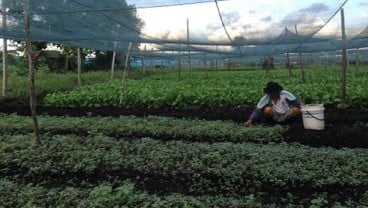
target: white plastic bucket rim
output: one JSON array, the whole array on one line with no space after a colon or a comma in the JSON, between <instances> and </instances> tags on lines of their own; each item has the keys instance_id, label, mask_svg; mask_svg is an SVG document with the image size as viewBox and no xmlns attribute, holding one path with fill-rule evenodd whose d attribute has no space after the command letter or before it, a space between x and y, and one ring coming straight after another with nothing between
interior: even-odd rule
<instances>
[{"instance_id":1,"label":"white plastic bucket rim","mask_svg":"<svg viewBox=\"0 0 368 208\"><path fill-rule=\"evenodd\" d=\"M303 124L305 129L322 130L323 130L325 125L324 120L324 108L323 104L306 104L308 105L303 105L301 108L301 110L303 118Z\"/></svg>"}]
</instances>

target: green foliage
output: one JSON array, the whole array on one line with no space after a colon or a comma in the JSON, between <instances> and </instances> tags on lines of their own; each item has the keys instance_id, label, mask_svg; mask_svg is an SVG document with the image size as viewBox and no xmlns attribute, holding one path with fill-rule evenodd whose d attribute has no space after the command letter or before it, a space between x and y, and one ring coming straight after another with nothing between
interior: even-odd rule
<instances>
[{"instance_id":1,"label":"green foliage","mask_svg":"<svg viewBox=\"0 0 368 208\"><path fill-rule=\"evenodd\" d=\"M190 141L213 142L227 141L230 142L252 142L259 143L280 142L284 141L281 134L287 129L277 125L273 127L256 126L249 128L242 125L230 122L218 121L208 121L185 119L178 119L165 117L151 116L142 118L131 116L120 116L119 118L107 117L78 117L80 118L67 117L38 116L39 127L41 132L45 134L60 134L60 133L84 135L93 134L97 132L104 135L113 136L118 138L129 137L149 137L167 140L185 140ZM27 117L14 115L0 115L0 131L9 134L26 134L32 132L31 118Z\"/></svg>"},{"instance_id":2,"label":"green foliage","mask_svg":"<svg viewBox=\"0 0 368 208\"><path fill-rule=\"evenodd\" d=\"M339 107L341 100L341 93L340 72L332 70L312 70L306 71L307 77L307 83L301 83L299 75L296 72L294 77L290 77L286 71L275 70L269 76L265 76L263 71L241 71L215 72L203 79L204 73L200 72L193 73L190 83L186 77L182 79L178 79L177 74L172 73L148 77L141 80L128 80L125 85L125 93L123 101L123 106L127 107L138 106L143 106L151 108L162 107L185 108L194 108L206 106L215 106L222 107L229 106L233 107L244 106L255 106L258 101L263 95L262 89L269 80L273 80L278 82L283 85L285 89L293 93L306 103L322 103L328 106L332 106ZM79 88L73 91L69 92L52 93L45 98L44 103L48 105L65 106L116 106L119 102L119 92L120 82L113 82ZM368 82L367 76L357 76L349 75L347 88L349 99L349 106L356 108L368 108L368 95L364 83Z\"/></svg>"},{"instance_id":3,"label":"green foliage","mask_svg":"<svg viewBox=\"0 0 368 208\"><path fill-rule=\"evenodd\" d=\"M231 122L178 119L153 116L138 118L133 116L109 117L83 117L79 118L43 116L38 117L42 139L41 146L35 146L32 141L31 118L15 115L0 115L0 207L331 207L368 207L367 195L368 177L368 153L366 149L354 149L314 148L301 145L284 143L281 135L286 129L280 126L270 127L260 126L249 128ZM184 75L179 81L176 74L155 75L141 80L128 80L124 106L142 106L153 107L168 106L188 108L195 106L227 106L254 105L262 95L263 86L268 79L279 81L285 88L308 102L320 102L333 106L339 105L339 79L333 70L307 72L311 76L304 85L298 78L289 78L287 74L272 71L267 79L260 71L211 73L206 79L202 73L194 73L190 83ZM67 93L58 93L47 97L56 105L80 105L89 106L116 105L120 81L107 84L86 86ZM348 86L350 105L365 108L368 96L364 87L366 76L349 76ZM49 92L59 89L74 89L74 77L57 76L53 74L38 73L39 79L47 82L62 77L61 81L42 89ZM109 75L90 73L90 83L108 79ZM362 121L356 125L367 127L366 122ZM152 192L151 184L155 185L154 190L157 195ZM20 76L12 82L21 81Z\"/></svg>"},{"instance_id":4,"label":"green foliage","mask_svg":"<svg viewBox=\"0 0 368 208\"><path fill-rule=\"evenodd\" d=\"M98 207L137 202L137 197L131 184L117 189L112 187L121 186L120 180L126 178L122 175L127 175L133 183L141 184L145 182L160 179L157 184L169 183L174 185L174 190L193 195L202 195L215 194L219 196L237 198L247 195L243 202L252 205L257 205L263 197L267 198L278 192L277 196L285 201L272 200L271 202L281 205L297 203L304 205L320 205L337 202L365 205L366 189L368 182L367 172L368 166L367 149L350 149L314 148L293 144L271 144L263 145L248 143L235 144L227 142L209 144L205 143L189 143L181 141L170 141L166 142L154 140L147 138L132 140L117 139L99 135L86 137L68 136L51 136L43 135L43 144L37 147L33 146L29 135L3 135L0 139L0 174L10 180L16 180L22 182L22 178L37 178L38 184L48 184L49 180L57 176L64 186L74 186L88 189L93 185L86 181L81 181L80 177L93 178L98 173L102 176L99 180L110 181L111 185L103 183L88 191L88 195L82 194L73 188L71 193L64 193L64 197L71 195L71 200L80 197L81 201L85 199L86 207L94 206ZM30 184L26 191L16 194L21 198L16 200L21 204L44 206L49 203L45 196L47 191L40 186ZM1 196L8 200L1 200L11 204L9 198L15 197L8 190L19 192L17 186L5 181ZM184 206L188 202L198 204L198 201L177 202L164 200L156 198L153 203L157 205ZM329 187L337 187L336 191L326 192ZM53 198L59 195L51 193L47 196ZM310 191L305 194L297 190L305 190ZM354 198L351 197L350 193L354 193ZM61 203L60 199L56 200Z\"/></svg>"},{"instance_id":5,"label":"green foliage","mask_svg":"<svg viewBox=\"0 0 368 208\"><path fill-rule=\"evenodd\" d=\"M36 68L36 70L37 70L44 73L47 72L49 72L47 73L51 72L51 70L47 64L44 64L43 63L39 64Z\"/></svg>"},{"instance_id":6,"label":"green foliage","mask_svg":"<svg viewBox=\"0 0 368 208\"><path fill-rule=\"evenodd\" d=\"M17 76L26 77L28 75L28 71L25 66L19 65L20 66L10 65L8 67L8 72L10 76Z\"/></svg>"},{"instance_id":7,"label":"green foliage","mask_svg":"<svg viewBox=\"0 0 368 208\"><path fill-rule=\"evenodd\" d=\"M7 179L0 179L0 196L1 206L6 207L75 207L79 208L102 207L158 207L162 208L181 207L185 208L190 207L195 207L199 208L204 207L262 207L262 203L253 194L249 196L243 197L203 196L190 196L182 194L171 194L159 196L136 190L132 182L126 181L114 187L112 184L104 183L93 187L87 188L66 187L64 188L49 188L32 184L23 185ZM263 204L263 207L269 207L267 204ZM16 195L19 194L23 199Z\"/></svg>"}]
</instances>

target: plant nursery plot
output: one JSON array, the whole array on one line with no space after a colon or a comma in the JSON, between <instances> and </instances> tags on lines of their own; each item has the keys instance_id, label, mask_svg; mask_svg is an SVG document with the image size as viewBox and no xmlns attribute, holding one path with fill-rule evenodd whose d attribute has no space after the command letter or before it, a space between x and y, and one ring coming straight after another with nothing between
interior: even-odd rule
<instances>
[{"instance_id":1,"label":"plant nursery plot","mask_svg":"<svg viewBox=\"0 0 368 208\"><path fill-rule=\"evenodd\" d=\"M161 196L177 193L186 196L216 196L230 198L254 197L254 203L268 204L280 206L291 205L310 205L317 199L323 199L324 203L364 205L367 201L367 183L368 155L366 149L349 149L319 148L309 147L297 144L264 144L221 142L211 143L206 142L162 141L150 138L128 139L118 139L99 134L92 134L86 137L71 135L55 135L43 134L43 144L36 146L32 145L31 134L19 134L15 135L2 135L0 140L1 146L0 151L2 158L0 162L0 173L3 179L1 182L16 191L23 192L39 197L39 193L48 189L55 191L55 196L49 197L60 200L57 196L58 192L72 191L80 193L81 200L86 199L93 190L106 185L107 192L97 196L97 200L103 200L103 197L114 198L115 189L128 181L134 184L140 191ZM15 198L5 188L3 197L8 201Z\"/></svg>"},{"instance_id":2,"label":"plant nursery plot","mask_svg":"<svg viewBox=\"0 0 368 208\"><path fill-rule=\"evenodd\" d=\"M175 74L153 76L127 82L125 102L121 107L117 105L118 82L81 87L74 91L49 94L37 107L41 144L37 146L33 144L32 125L29 107L17 101L4 101L0 107L0 201L4 207L117 207L122 206L135 207L368 207L368 148L368 114L366 102L368 98L361 88L366 82L365 77L349 77L356 80L349 108L340 108L337 92L333 91L339 83L330 70L325 78L331 81L327 85L315 84L323 82L319 78L327 74L315 70L316 76L311 77L312 82L299 85L297 78L291 78L282 73L273 75L274 80L287 83L285 87L289 88L310 103L325 103L325 130L304 130L302 118L286 123L260 123L247 127L242 124L249 117L262 93L263 85L268 79L256 72L231 72L216 73L204 79L202 73L193 73L193 82L179 81Z\"/></svg>"},{"instance_id":3,"label":"plant nursery plot","mask_svg":"<svg viewBox=\"0 0 368 208\"><path fill-rule=\"evenodd\" d=\"M287 129L282 133L283 141L290 142L298 142L306 145L315 146L328 146L340 148L345 147L357 148L356 147L368 148L368 111L353 109L347 109L327 108L325 112L325 129L320 131L314 130L306 130L303 126L303 122L301 118L291 123L286 123L282 125ZM248 117L251 113L253 109L245 107L241 108L221 107L204 107L197 109L189 109L159 108L147 108L139 107L135 108L105 107L62 107L40 106L37 111L41 114L59 116L69 115L73 117L92 116L109 116L118 117L122 115L134 115L140 117L146 117L152 115L174 118L187 118L207 120L219 120L232 121L238 124L242 124ZM0 106L1 111L5 113L16 113L19 115L30 115L30 109L26 106L13 104L9 105ZM265 123L264 126L274 126L274 123ZM186 129L186 126L181 127Z\"/></svg>"}]
</instances>

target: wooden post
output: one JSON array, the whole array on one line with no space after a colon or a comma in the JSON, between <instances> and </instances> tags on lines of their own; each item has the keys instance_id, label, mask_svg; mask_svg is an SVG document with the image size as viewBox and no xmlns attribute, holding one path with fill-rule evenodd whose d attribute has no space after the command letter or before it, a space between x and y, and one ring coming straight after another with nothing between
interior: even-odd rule
<instances>
[{"instance_id":1,"label":"wooden post","mask_svg":"<svg viewBox=\"0 0 368 208\"><path fill-rule=\"evenodd\" d=\"M187 17L187 39L188 45L187 43L188 51L188 66L189 78L189 82L191 82L191 52L189 46L190 37L189 34L189 20Z\"/></svg>"},{"instance_id":2,"label":"wooden post","mask_svg":"<svg viewBox=\"0 0 368 208\"><path fill-rule=\"evenodd\" d=\"M3 57L2 55L3 61L3 74L2 91L2 96L6 97L6 94L8 86L8 59L7 44L7 40L5 37L3 40ZM3 30L6 30L7 25L6 24L7 17L6 10L4 3L4 1L2 1L2 7L3 13L2 18L3 16L2 23Z\"/></svg>"},{"instance_id":3,"label":"wooden post","mask_svg":"<svg viewBox=\"0 0 368 208\"><path fill-rule=\"evenodd\" d=\"M302 82L305 83L305 79L304 66L304 62L302 54L300 51L300 48L299 50L299 60L301 69L302 77ZM295 24L295 30L297 37L298 35L297 24L296 26Z\"/></svg>"},{"instance_id":4,"label":"wooden post","mask_svg":"<svg viewBox=\"0 0 368 208\"><path fill-rule=\"evenodd\" d=\"M79 46L77 49L77 70L78 82L78 86L81 86L82 85L81 70L81 52Z\"/></svg>"},{"instance_id":5,"label":"wooden post","mask_svg":"<svg viewBox=\"0 0 368 208\"><path fill-rule=\"evenodd\" d=\"M289 52L287 52L286 55L286 63L289 74L290 77L292 75L291 68L290 60L289 56Z\"/></svg>"},{"instance_id":6,"label":"wooden post","mask_svg":"<svg viewBox=\"0 0 368 208\"><path fill-rule=\"evenodd\" d=\"M120 107L122 105L125 92L125 81L127 77L128 73L128 64L129 60L130 52L132 46L132 42L129 42L128 48L125 61L124 68L122 76L122 81L120 87L120 99L119 103Z\"/></svg>"},{"instance_id":7,"label":"wooden post","mask_svg":"<svg viewBox=\"0 0 368 208\"><path fill-rule=\"evenodd\" d=\"M3 41L3 57L2 55L3 61L3 74L2 91L2 96L4 96L5 97L7 93L8 83L8 61L7 54L8 56L7 49L7 39L4 38Z\"/></svg>"},{"instance_id":8,"label":"wooden post","mask_svg":"<svg viewBox=\"0 0 368 208\"><path fill-rule=\"evenodd\" d=\"M341 20L342 38L342 106L345 107L347 106L347 102L346 97L347 97L346 86L347 66L347 58L346 43L345 24L344 14L344 10L342 7L341 12Z\"/></svg>"},{"instance_id":9,"label":"wooden post","mask_svg":"<svg viewBox=\"0 0 368 208\"><path fill-rule=\"evenodd\" d=\"M289 52L287 52L286 55L286 63L289 74L290 77L292 74L291 70L291 66L290 61ZM285 36L287 36L288 32L286 27L285 30Z\"/></svg>"},{"instance_id":10,"label":"wooden post","mask_svg":"<svg viewBox=\"0 0 368 208\"><path fill-rule=\"evenodd\" d=\"M181 59L180 55L181 55L179 51L179 57L177 62L178 66L178 74L180 80L181 78Z\"/></svg>"},{"instance_id":11,"label":"wooden post","mask_svg":"<svg viewBox=\"0 0 368 208\"><path fill-rule=\"evenodd\" d=\"M31 115L33 123L33 129L35 137L35 142L37 145L41 144L41 141L39 133L37 118L36 106L35 87L35 74L34 65L32 57L32 50L30 36L30 22L29 17L28 8L26 8L25 9L24 15L25 17L25 32L26 50L28 59L29 77L28 75L29 89L29 99L30 103ZM26 6L27 7L27 4L29 4L29 2L27 2Z\"/></svg>"},{"instance_id":12,"label":"wooden post","mask_svg":"<svg viewBox=\"0 0 368 208\"><path fill-rule=\"evenodd\" d=\"M145 59L143 57L142 61L143 67L143 75L145 75L146 67ZM147 45L144 46L144 52L146 56L147 54L146 47Z\"/></svg>"},{"instance_id":13,"label":"wooden post","mask_svg":"<svg viewBox=\"0 0 368 208\"><path fill-rule=\"evenodd\" d=\"M150 63L150 68L151 70L154 69L154 60L151 56ZM153 55L153 48L151 48L151 51Z\"/></svg>"},{"instance_id":14,"label":"wooden post","mask_svg":"<svg viewBox=\"0 0 368 208\"><path fill-rule=\"evenodd\" d=\"M360 63L358 62L360 62L359 57L360 59L359 55L360 57L360 51L358 47L356 50L356 70L360 69L359 68Z\"/></svg>"},{"instance_id":15,"label":"wooden post","mask_svg":"<svg viewBox=\"0 0 368 208\"><path fill-rule=\"evenodd\" d=\"M216 57L215 62L215 68L217 71L218 67L218 61L217 57ZM216 44L216 55L218 54L218 47Z\"/></svg>"},{"instance_id":16,"label":"wooden post","mask_svg":"<svg viewBox=\"0 0 368 208\"><path fill-rule=\"evenodd\" d=\"M116 51L113 51L113 53L111 65L111 70L110 81L113 81L114 77L115 62L116 55Z\"/></svg>"}]
</instances>

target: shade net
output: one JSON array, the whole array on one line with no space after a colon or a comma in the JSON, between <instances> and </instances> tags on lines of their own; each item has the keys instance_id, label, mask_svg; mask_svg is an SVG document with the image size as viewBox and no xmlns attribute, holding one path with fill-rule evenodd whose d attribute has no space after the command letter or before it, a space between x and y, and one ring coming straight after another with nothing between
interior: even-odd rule
<instances>
[{"instance_id":1,"label":"shade net","mask_svg":"<svg viewBox=\"0 0 368 208\"><path fill-rule=\"evenodd\" d=\"M1 12L0 37L13 40L21 41L25 40L25 14L29 14L30 24L30 37L32 41L44 42L100 50L121 52L127 50L129 42L133 42L132 56L139 58L153 58L176 59L188 57L200 59L226 59L233 58L247 60L252 60L265 56L277 56L287 53L310 53L331 52L339 50L343 45L351 49L364 48L368 46L368 3L362 0L351 1L343 0L304 0L292 1L288 0L270 1L221 0L215 1L183 0L45 0L1 0ZM346 33L347 41L343 43L341 33L341 8L344 8Z\"/></svg>"}]
</instances>

